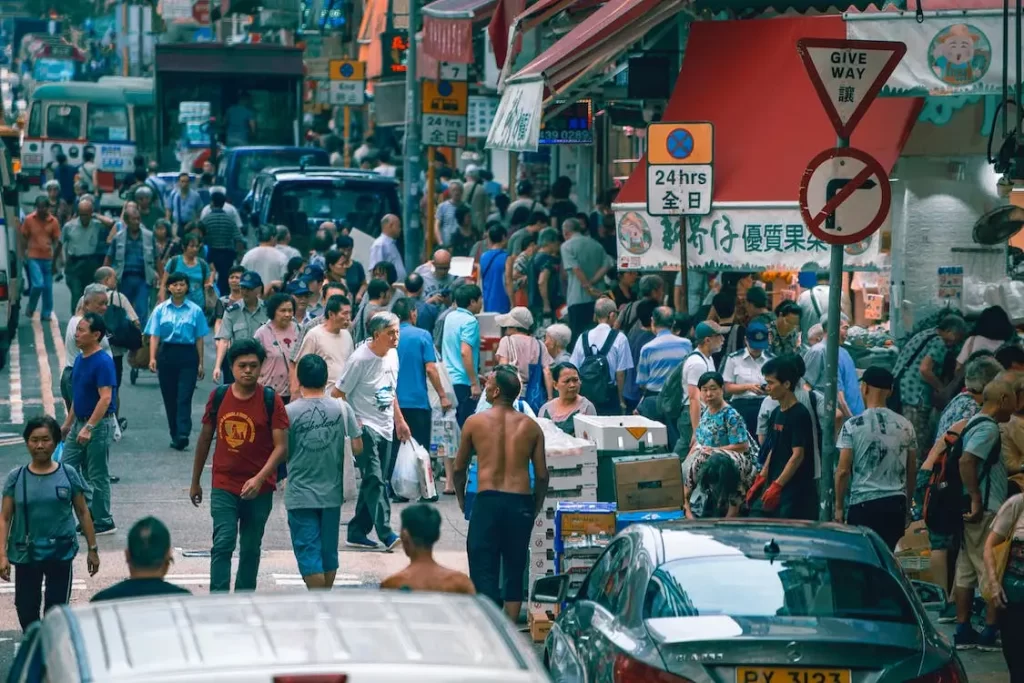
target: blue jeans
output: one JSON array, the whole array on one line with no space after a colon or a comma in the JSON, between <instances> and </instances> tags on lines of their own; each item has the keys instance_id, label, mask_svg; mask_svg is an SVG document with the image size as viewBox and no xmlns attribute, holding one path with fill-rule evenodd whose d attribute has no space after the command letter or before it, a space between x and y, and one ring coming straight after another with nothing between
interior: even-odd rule
<instances>
[{"instance_id":1,"label":"blue jeans","mask_svg":"<svg viewBox=\"0 0 1024 683\"><path fill-rule=\"evenodd\" d=\"M140 321L140 325L144 327L148 317L150 296L150 287L143 276L127 274L120 280L119 287L122 293L127 297L135 311Z\"/></svg>"},{"instance_id":2,"label":"blue jeans","mask_svg":"<svg viewBox=\"0 0 1024 683\"><path fill-rule=\"evenodd\" d=\"M51 317L53 310L53 271L51 259L27 259L27 266L31 288L27 313L30 317L34 313L41 294L42 302L41 318L45 320Z\"/></svg>"},{"instance_id":3,"label":"blue jeans","mask_svg":"<svg viewBox=\"0 0 1024 683\"><path fill-rule=\"evenodd\" d=\"M287 510L287 516L293 549L301 576L307 576L335 571L339 568L338 554L341 508L336 506L329 508L304 508Z\"/></svg>"}]
</instances>

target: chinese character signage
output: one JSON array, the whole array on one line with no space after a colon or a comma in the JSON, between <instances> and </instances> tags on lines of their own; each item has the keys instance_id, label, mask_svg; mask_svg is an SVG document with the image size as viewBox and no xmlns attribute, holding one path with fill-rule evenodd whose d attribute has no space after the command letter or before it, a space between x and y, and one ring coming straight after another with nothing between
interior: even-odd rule
<instances>
[{"instance_id":1,"label":"chinese character signage","mask_svg":"<svg viewBox=\"0 0 1024 683\"><path fill-rule=\"evenodd\" d=\"M521 152L523 151L534 152L538 151L544 87L544 81L539 78L535 80L507 84L504 91L488 135L486 146L491 149L498 149Z\"/></svg>"},{"instance_id":2,"label":"chinese character signage","mask_svg":"<svg viewBox=\"0 0 1024 683\"><path fill-rule=\"evenodd\" d=\"M738 271L799 270L808 262L817 262L824 271L828 269L830 257L829 246L817 238L807 229L795 204L791 208L765 207L746 207L733 209L716 206L711 214L704 216L652 216L640 204L615 206L618 244L617 268L625 270L672 270L680 268L680 239L686 239L688 267L708 271L734 270ZM879 236L875 234L862 242L845 246L845 267L855 270L875 270L879 261Z\"/></svg>"},{"instance_id":3,"label":"chinese character signage","mask_svg":"<svg viewBox=\"0 0 1024 683\"><path fill-rule=\"evenodd\" d=\"M497 97L480 96L470 95L468 105L468 138L486 138L496 115L499 101Z\"/></svg>"},{"instance_id":4,"label":"chinese character signage","mask_svg":"<svg viewBox=\"0 0 1024 683\"><path fill-rule=\"evenodd\" d=\"M691 123L665 123L651 124L647 130L648 145L647 162L647 212L654 216L704 215L710 214L713 195L713 127L710 122Z\"/></svg>"}]
</instances>

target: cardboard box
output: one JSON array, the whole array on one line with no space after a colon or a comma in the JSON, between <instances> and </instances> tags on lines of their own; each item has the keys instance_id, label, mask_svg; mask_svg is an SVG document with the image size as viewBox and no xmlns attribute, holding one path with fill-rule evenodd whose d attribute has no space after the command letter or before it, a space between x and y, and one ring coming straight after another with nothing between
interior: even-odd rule
<instances>
[{"instance_id":1,"label":"cardboard box","mask_svg":"<svg viewBox=\"0 0 1024 683\"><path fill-rule=\"evenodd\" d=\"M678 458L674 453L663 456L644 456L619 460L614 463L616 502L620 511L646 510L661 508L681 509L684 497L681 466Z\"/></svg>"},{"instance_id":2,"label":"cardboard box","mask_svg":"<svg viewBox=\"0 0 1024 683\"><path fill-rule=\"evenodd\" d=\"M560 491L592 487L596 496L597 480L597 463L583 465L569 469L549 470L549 479L548 488L549 492Z\"/></svg>"},{"instance_id":3,"label":"cardboard box","mask_svg":"<svg viewBox=\"0 0 1024 683\"><path fill-rule=\"evenodd\" d=\"M920 520L912 523L906 530L904 535L897 544L896 549L897 554L903 551L917 551L931 549L927 528L924 521Z\"/></svg>"},{"instance_id":4,"label":"cardboard box","mask_svg":"<svg viewBox=\"0 0 1024 683\"><path fill-rule=\"evenodd\" d=\"M581 503L565 501L558 503L555 515L555 536L567 536L573 534L603 534L614 535L615 531L616 503Z\"/></svg>"},{"instance_id":5,"label":"cardboard box","mask_svg":"<svg viewBox=\"0 0 1024 683\"><path fill-rule=\"evenodd\" d=\"M575 436L595 443L597 450L618 451L633 451L641 449L654 450L667 450L668 438L666 425L635 415L611 416L591 416L577 415L574 420Z\"/></svg>"},{"instance_id":6,"label":"cardboard box","mask_svg":"<svg viewBox=\"0 0 1024 683\"><path fill-rule=\"evenodd\" d=\"M685 515L684 511L678 508L666 508L657 510L643 510L619 512L616 521L616 532L620 531L631 525L640 523L653 524L664 521L684 519Z\"/></svg>"},{"instance_id":7,"label":"cardboard box","mask_svg":"<svg viewBox=\"0 0 1024 683\"><path fill-rule=\"evenodd\" d=\"M553 620L549 619L545 613L538 613L530 612L528 615L528 625L533 642L543 642L546 638L551 629L553 624Z\"/></svg>"}]
</instances>

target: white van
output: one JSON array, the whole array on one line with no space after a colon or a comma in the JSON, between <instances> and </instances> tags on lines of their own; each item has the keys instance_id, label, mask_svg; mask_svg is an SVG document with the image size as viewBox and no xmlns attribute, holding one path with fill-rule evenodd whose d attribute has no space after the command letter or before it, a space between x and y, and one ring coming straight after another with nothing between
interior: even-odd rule
<instances>
[{"instance_id":1,"label":"white van","mask_svg":"<svg viewBox=\"0 0 1024 683\"><path fill-rule=\"evenodd\" d=\"M0 145L0 199L2 206L0 213L0 371L6 366L8 351L12 340L17 333L20 304L21 249L19 235L20 224L19 217L19 188L5 145Z\"/></svg>"},{"instance_id":2,"label":"white van","mask_svg":"<svg viewBox=\"0 0 1024 683\"><path fill-rule=\"evenodd\" d=\"M541 682L550 680L527 640L492 603L479 596L352 589L327 592L169 596L56 607L25 635L8 679L12 683L128 683L400 683Z\"/></svg>"}]
</instances>

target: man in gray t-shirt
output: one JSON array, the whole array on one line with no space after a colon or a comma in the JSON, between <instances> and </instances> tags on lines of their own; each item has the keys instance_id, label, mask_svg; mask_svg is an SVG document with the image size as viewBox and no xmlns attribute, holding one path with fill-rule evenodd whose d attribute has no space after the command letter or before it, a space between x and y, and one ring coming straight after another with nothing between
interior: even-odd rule
<instances>
[{"instance_id":1,"label":"man in gray t-shirt","mask_svg":"<svg viewBox=\"0 0 1024 683\"><path fill-rule=\"evenodd\" d=\"M575 338L592 325L593 319L594 303L600 294L598 285L613 263L601 244L587 234L588 230L587 226L576 218L570 218L563 223L562 230L566 240L560 248L563 267L567 277L566 302L568 306L569 324Z\"/></svg>"}]
</instances>

